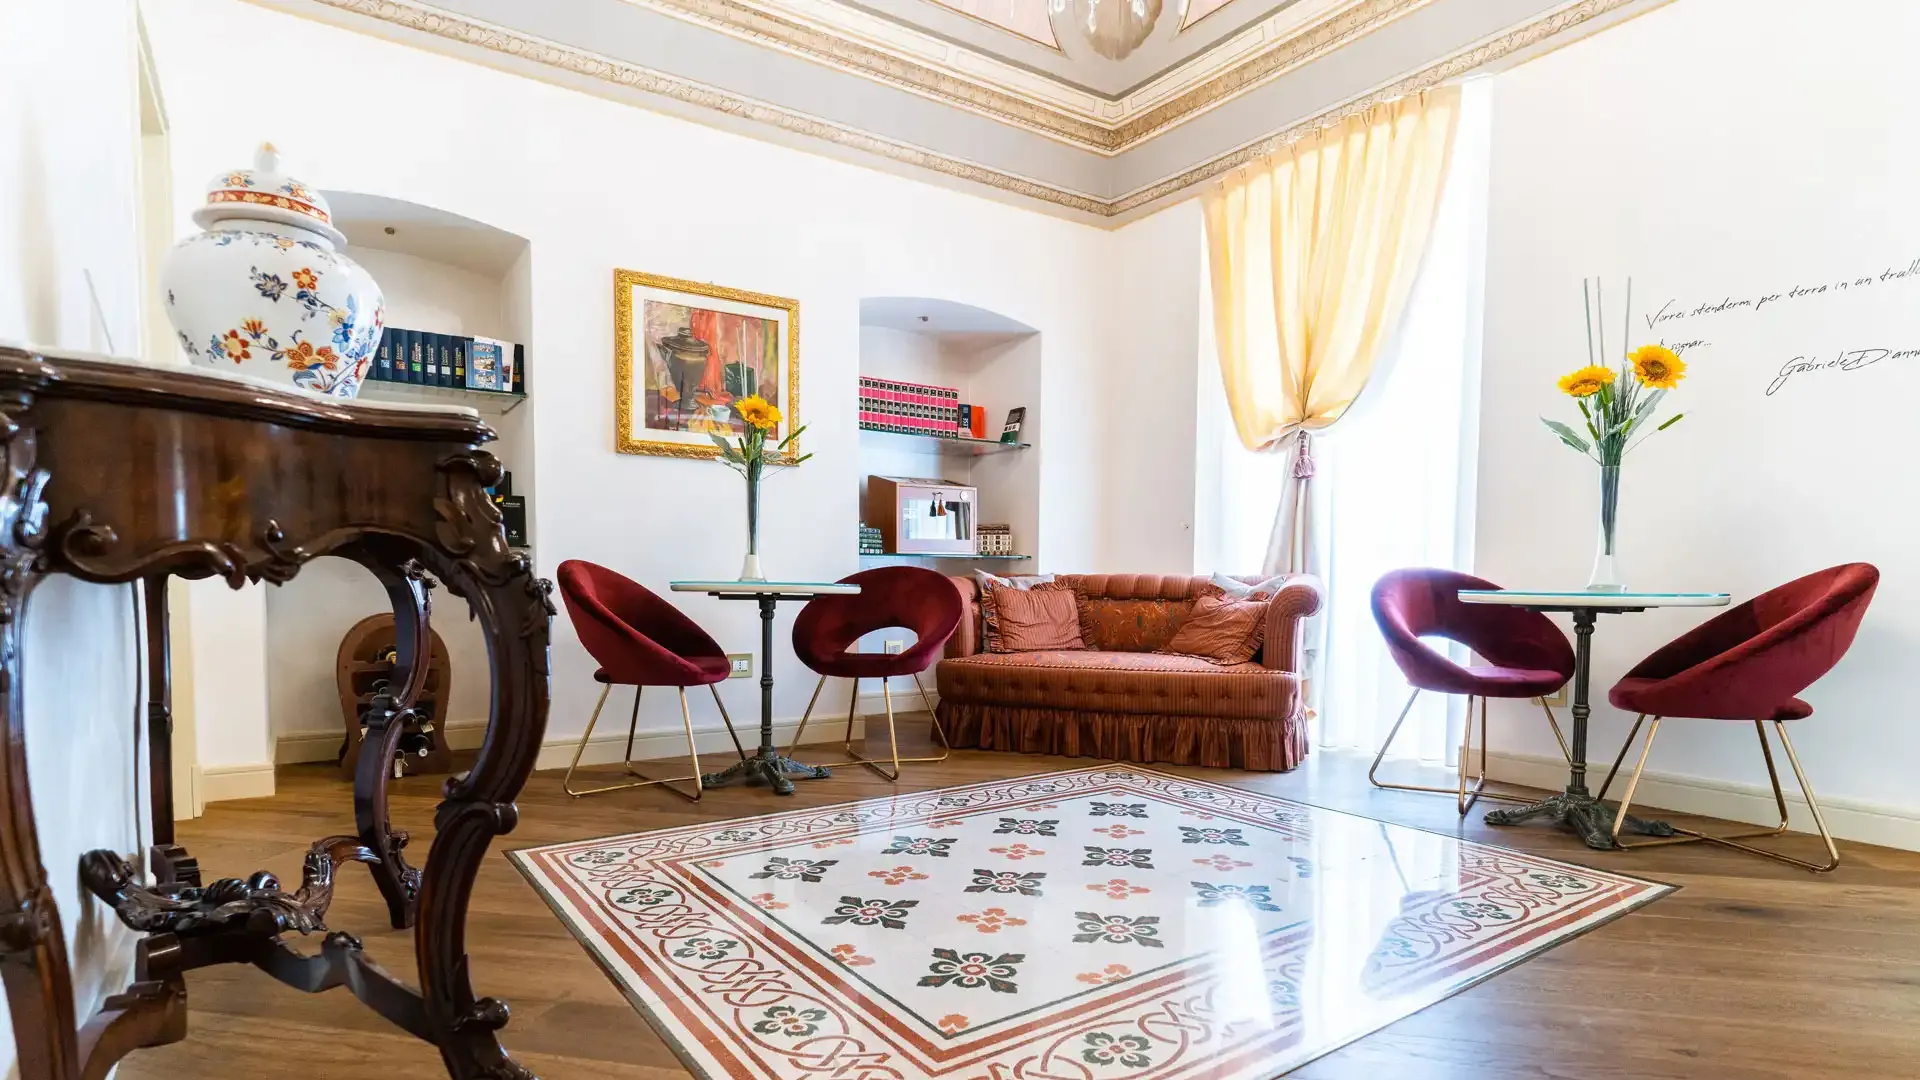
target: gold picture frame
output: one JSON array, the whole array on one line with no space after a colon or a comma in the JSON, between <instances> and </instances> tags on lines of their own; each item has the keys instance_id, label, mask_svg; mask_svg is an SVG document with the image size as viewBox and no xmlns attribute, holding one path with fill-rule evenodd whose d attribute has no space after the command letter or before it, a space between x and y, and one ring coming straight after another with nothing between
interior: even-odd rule
<instances>
[{"instance_id":1,"label":"gold picture frame","mask_svg":"<svg viewBox=\"0 0 1920 1080\"><path fill-rule=\"evenodd\" d=\"M731 414L730 401L750 393L758 393L781 409L782 419L768 439L775 444L800 427L799 302L794 299L623 269L614 270L615 353L615 451L619 453L714 460L720 453L711 436L737 433L739 420ZM768 460L790 465L801 455L797 439Z\"/></svg>"}]
</instances>

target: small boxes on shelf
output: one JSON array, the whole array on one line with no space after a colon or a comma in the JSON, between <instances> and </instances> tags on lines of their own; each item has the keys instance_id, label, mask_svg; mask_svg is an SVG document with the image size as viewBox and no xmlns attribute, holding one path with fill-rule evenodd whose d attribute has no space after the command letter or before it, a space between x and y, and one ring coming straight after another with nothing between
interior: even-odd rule
<instances>
[{"instance_id":1,"label":"small boxes on shelf","mask_svg":"<svg viewBox=\"0 0 1920 1080\"><path fill-rule=\"evenodd\" d=\"M859 527L859 555L876 555L885 554L884 544L881 531L877 528L862 522Z\"/></svg>"},{"instance_id":2,"label":"small boxes on shelf","mask_svg":"<svg viewBox=\"0 0 1920 1080\"><path fill-rule=\"evenodd\" d=\"M979 555L1014 555L1011 528L1007 524L982 524L977 527Z\"/></svg>"},{"instance_id":3,"label":"small boxes on shelf","mask_svg":"<svg viewBox=\"0 0 1920 1080\"><path fill-rule=\"evenodd\" d=\"M956 439L959 434L958 412L959 394L957 389L864 376L860 379L859 424L864 429Z\"/></svg>"}]
</instances>

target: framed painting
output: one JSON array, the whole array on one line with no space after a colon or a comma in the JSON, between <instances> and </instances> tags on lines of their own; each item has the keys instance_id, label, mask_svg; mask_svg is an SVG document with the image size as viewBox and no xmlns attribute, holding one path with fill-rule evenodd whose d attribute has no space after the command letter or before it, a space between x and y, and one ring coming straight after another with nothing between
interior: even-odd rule
<instances>
[{"instance_id":1,"label":"framed painting","mask_svg":"<svg viewBox=\"0 0 1920 1080\"><path fill-rule=\"evenodd\" d=\"M769 435L768 444L776 444L799 425L799 306L797 300L626 270L615 270L615 371L616 451L623 453L698 458L718 458L713 436L732 437L747 430L735 406L742 399L756 395L780 409L781 421ZM789 464L800 455L797 439L777 460Z\"/></svg>"}]
</instances>

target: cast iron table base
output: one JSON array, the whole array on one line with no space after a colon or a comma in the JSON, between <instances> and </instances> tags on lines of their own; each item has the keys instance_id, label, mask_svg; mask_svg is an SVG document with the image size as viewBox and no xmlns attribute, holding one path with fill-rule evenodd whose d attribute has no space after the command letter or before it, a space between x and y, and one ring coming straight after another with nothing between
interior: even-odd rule
<instances>
[{"instance_id":1,"label":"cast iron table base","mask_svg":"<svg viewBox=\"0 0 1920 1080\"><path fill-rule=\"evenodd\" d=\"M1544 605L1533 609L1570 611L1574 623L1576 660L1571 707L1572 725L1570 775L1568 786L1561 792L1533 804L1487 812L1483 819L1487 824L1499 826L1512 825L1543 817L1574 832L1588 847L1599 850L1615 850L1612 828L1616 813L1590 793L1585 784L1587 736L1590 713L1589 688L1591 639L1597 619L1597 609L1587 606L1556 607ZM1674 827L1664 822L1644 820L1629 815L1622 824L1622 831L1640 835L1665 837L1675 835ZM1613 612L1640 611L1644 608L1606 608Z\"/></svg>"},{"instance_id":2,"label":"cast iron table base","mask_svg":"<svg viewBox=\"0 0 1920 1080\"><path fill-rule=\"evenodd\" d=\"M718 599L757 599L761 623L761 710L760 745L752 756L722 771L702 775L700 782L703 788L712 789L739 783L768 785L777 795L791 795L794 791L793 779L827 779L832 775L827 767L807 765L779 753L774 742L772 711L773 676L771 671L774 611L780 598L810 599L810 595L783 593L753 593L751 583L742 582L741 593L711 592Z\"/></svg>"},{"instance_id":3,"label":"cast iron table base","mask_svg":"<svg viewBox=\"0 0 1920 1080\"><path fill-rule=\"evenodd\" d=\"M1614 850L1612 829L1616 811L1586 792L1563 791L1533 804L1488 812L1483 819L1491 825L1514 825L1539 817L1544 817L1573 831L1592 849ZM1674 827L1664 822L1644 820L1628 814L1621 831L1638 835L1665 837L1675 835Z\"/></svg>"}]
</instances>

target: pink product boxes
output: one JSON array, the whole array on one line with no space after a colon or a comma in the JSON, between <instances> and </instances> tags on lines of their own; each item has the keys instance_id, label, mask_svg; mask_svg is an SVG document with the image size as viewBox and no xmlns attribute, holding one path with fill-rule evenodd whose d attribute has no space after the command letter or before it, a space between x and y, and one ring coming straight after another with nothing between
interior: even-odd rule
<instances>
[{"instance_id":1,"label":"pink product boxes","mask_svg":"<svg viewBox=\"0 0 1920 1080\"><path fill-rule=\"evenodd\" d=\"M959 433L958 415L959 393L956 389L862 376L860 380L859 424L864 429L956 439Z\"/></svg>"}]
</instances>

